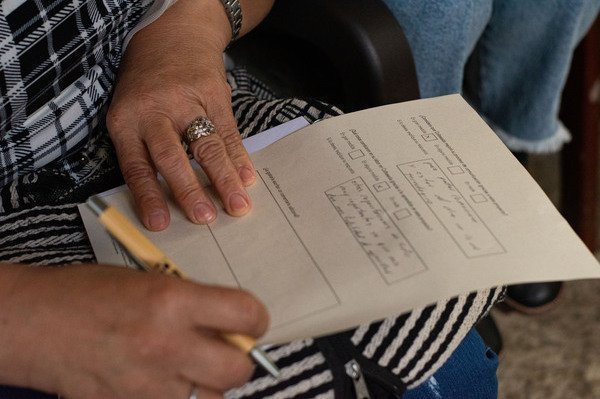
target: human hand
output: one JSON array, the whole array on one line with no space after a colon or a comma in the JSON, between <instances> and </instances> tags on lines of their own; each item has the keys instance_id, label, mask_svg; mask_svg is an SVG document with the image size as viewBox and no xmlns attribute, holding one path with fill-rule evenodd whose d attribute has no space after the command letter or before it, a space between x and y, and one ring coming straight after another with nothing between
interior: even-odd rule
<instances>
[{"instance_id":1,"label":"human hand","mask_svg":"<svg viewBox=\"0 0 600 399\"><path fill-rule=\"evenodd\" d=\"M250 210L251 202L245 187L253 183L256 179L253 165L242 143L232 111L230 87L227 82L222 54L231 36L230 27L221 3L216 0L179 0L159 19L136 34L131 41L124 56L107 119L108 130L115 146L124 178L130 189L141 221L151 230L161 230L167 227L170 219L165 199L156 177L157 171L163 176L175 199L190 220L196 223L209 223L216 217L216 207L197 179L181 143L182 134L192 120L199 116L206 116L215 124L216 132L207 137L203 137L190 144L190 151L209 177L227 213L236 216L244 215Z\"/></svg>"},{"instance_id":2,"label":"human hand","mask_svg":"<svg viewBox=\"0 0 600 399\"><path fill-rule=\"evenodd\" d=\"M21 360L11 359L10 367L15 373L21 365L21 373L25 378L10 381L75 399L144 398L188 398L193 383L198 387L198 396L204 399L221 398L224 391L245 382L250 377L253 366L247 355L219 337L222 332L237 333L257 337L266 332L267 314L262 305L251 295L242 291L198 284L155 273L144 273L112 266L87 265L56 268L29 268L21 272L10 297L3 298L0 334L5 349L0 351L0 360L5 359L7 347Z\"/></svg>"}]
</instances>

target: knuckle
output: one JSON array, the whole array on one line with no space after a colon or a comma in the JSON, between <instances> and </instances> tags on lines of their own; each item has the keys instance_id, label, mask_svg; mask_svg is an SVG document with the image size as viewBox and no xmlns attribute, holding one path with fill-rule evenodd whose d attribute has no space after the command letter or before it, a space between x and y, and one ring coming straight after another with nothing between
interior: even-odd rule
<instances>
[{"instance_id":1,"label":"knuckle","mask_svg":"<svg viewBox=\"0 0 600 399\"><path fill-rule=\"evenodd\" d=\"M164 104L163 98L178 98L173 96L173 94L169 87L163 87L160 89L146 89L142 90L137 94L135 96L135 109L139 111L147 110L146 112L149 114L156 110L160 110L162 108L162 104Z\"/></svg>"},{"instance_id":2,"label":"knuckle","mask_svg":"<svg viewBox=\"0 0 600 399\"><path fill-rule=\"evenodd\" d=\"M132 189L135 189L137 186L153 180L155 177L155 171L146 164L142 162L138 162L131 160L125 162L122 166L122 171L123 177L127 183L133 186Z\"/></svg>"},{"instance_id":3,"label":"knuckle","mask_svg":"<svg viewBox=\"0 0 600 399\"><path fill-rule=\"evenodd\" d=\"M176 173L182 169L182 164L180 154L178 148L169 146L162 146L154 150L155 152L153 157L154 161L158 168L164 170L168 174L172 173Z\"/></svg>"},{"instance_id":4,"label":"knuckle","mask_svg":"<svg viewBox=\"0 0 600 399\"><path fill-rule=\"evenodd\" d=\"M183 291L180 286L181 281L157 272L158 273L146 273L144 277L143 292L140 299L144 304L145 311L143 318L144 323L140 324L140 330L135 330L140 334L144 334L143 326L161 325L170 321L177 320L182 313L182 309L184 298Z\"/></svg>"},{"instance_id":5,"label":"knuckle","mask_svg":"<svg viewBox=\"0 0 600 399\"><path fill-rule=\"evenodd\" d=\"M227 154L224 146L222 141L217 137L213 137L211 136L203 138L201 143L199 143L194 147L193 152L195 157L199 162L202 166L206 166L222 162L225 158Z\"/></svg>"},{"instance_id":6,"label":"knuckle","mask_svg":"<svg viewBox=\"0 0 600 399\"><path fill-rule=\"evenodd\" d=\"M127 115L115 114L111 114L109 113L106 120L106 126L108 134L111 139L120 158L127 154L132 154L135 150L139 149L139 143L140 143L137 129L135 124L129 122Z\"/></svg>"},{"instance_id":7,"label":"knuckle","mask_svg":"<svg viewBox=\"0 0 600 399\"><path fill-rule=\"evenodd\" d=\"M164 98L179 98L168 93L160 92L154 93L146 90L142 90L138 93L133 93L126 100L122 99L119 101L110 105L105 119L107 128L111 134L117 131L133 126L139 127L142 126L152 126L152 122L157 115L163 115L164 111Z\"/></svg>"},{"instance_id":8,"label":"knuckle","mask_svg":"<svg viewBox=\"0 0 600 399\"><path fill-rule=\"evenodd\" d=\"M214 185L217 187L237 186L238 177L237 173L233 170L222 168L217 176L213 180Z\"/></svg>"},{"instance_id":9,"label":"knuckle","mask_svg":"<svg viewBox=\"0 0 600 399\"><path fill-rule=\"evenodd\" d=\"M165 339L165 335L161 333L156 327L153 318L150 316L144 320L139 322L137 326L131 329L126 345L123 356L133 363L151 365L161 359L164 360L168 359L169 347L168 349L169 341ZM132 370L127 370L127 380L132 384L143 381L144 374L139 374Z\"/></svg>"},{"instance_id":10,"label":"knuckle","mask_svg":"<svg viewBox=\"0 0 600 399\"><path fill-rule=\"evenodd\" d=\"M203 86L202 90L206 97L207 98L217 100L217 104L230 102L232 90L228 83L220 76L215 76L214 78L207 81Z\"/></svg>"},{"instance_id":11,"label":"knuckle","mask_svg":"<svg viewBox=\"0 0 600 399\"><path fill-rule=\"evenodd\" d=\"M165 316L170 319L175 319L181 310L183 302L183 292L177 284L178 280L173 279L169 276L161 275L155 275L151 282L150 291L149 306L154 314L159 314L161 318Z\"/></svg>"},{"instance_id":12,"label":"knuckle","mask_svg":"<svg viewBox=\"0 0 600 399\"><path fill-rule=\"evenodd\" d=\"M128 347L131 354L143 362L169 361L173 356L178 356L177 344L172 338L171 327L178 324L181 320L182 310L182 304L180 292L170 278L158 275L154 276L149 275L150 279L146 289L145 300L145 311L143 317L129 331L130 338Z\"/></svg>"},{"instance_id":13,"label":"knuckle","mask_svg":"<svg viewBox=\"0 0 600 399\"><path fill-rule=\"evenodd\" d=\"M238 131L236 126L231 125L223 128L221 132L221 135L224 143L227 148L240 146L240 150L243 149L241 136Z\"/></svg>"},{"instance_id":14,"label":"knuckle","mask_svg":"<svg viewBox=\"0 0 600 399\"><path fill-rule=\"evenodd\" d=\"M107 111L106 120L106 126L110 134L112 134L116 131L118 131L121 127L126 125L125 121L126 117L126 111L120 107L115 105L111 105Z\"/></svg>"},{"instance_id":15,"label":"knuckle","mask_svg":"<svg viewBox=\"0 0 600 399\"><path fill-rule=\"evenodd\" d=\"M220 99L224 97L224 92L225 88L217 82L211 82L203 87L203 93L206 98L215 100L216 99Z\"/></svg>"},{"instance_id":16,"label":"knuckle","mask_svg":"<svg viewBox=\"0 0 600 399\"><path fill-rule=\"evenodd\" d=\"M263 304L252 294L246 291L240 291L237 299L238 303L237 306L241 319L251 331L253 331L259 335L262 335L266 329L268 322L268 318L266 310Z\"/></svg>"},{"instance_id":17,"label":"knuckle","mask_svg":"<svg viewBox=\"0 0 600 399\"><path fill-rule=\"evenodd\" d=\"M187 186L180 187L175 194L177 201L181 204L186 204L195 202L196 199L204 197L204 193L200 187L191 186L185 185Z\"/></svg>"},{"instance_id":18,"label":"knuckle","mask_svg":"<svg viewBox=\"0 0 600 399\"><path fill-rule=\"evenodd\" d=\"M139 186L134 190L132 189L135 205L139 209L140 215L144 215L148 212L158 209L164 209L165 205L164 202L164 198L161 193L158 189L150 188L142 188Z\"/></svg>"}]
</instances>

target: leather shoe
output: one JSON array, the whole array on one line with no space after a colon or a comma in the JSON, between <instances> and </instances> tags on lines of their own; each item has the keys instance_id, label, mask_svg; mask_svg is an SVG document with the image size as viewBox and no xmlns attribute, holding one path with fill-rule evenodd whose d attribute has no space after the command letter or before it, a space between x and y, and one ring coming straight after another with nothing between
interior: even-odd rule
<instances>
[{"instance_id":1,"label":"leather shoe","mask_svg":"<svg viewBox=\"0 0 600 399\"><path fill-rule=\"evenodd\" d=\"M520 312L527 314L538 314L551 309L557 304L563 283L559 282L547 282L523 284L519 284L508 286L506 297L504 303L511 308Z\"/></svg>"}]
</instances>

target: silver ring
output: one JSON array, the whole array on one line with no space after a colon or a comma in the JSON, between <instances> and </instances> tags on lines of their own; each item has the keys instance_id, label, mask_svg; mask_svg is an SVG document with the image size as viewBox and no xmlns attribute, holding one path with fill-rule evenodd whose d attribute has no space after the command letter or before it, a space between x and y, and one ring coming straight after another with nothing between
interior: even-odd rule
<instances>
[{"instance_id":1,"label":"silver ring","mask_svg":"<svg viewBox=\"0 0 600 399\"><path fill-rule=\"evenodd\" d=\"M196 385L194 384L192 384L192 388L189 397L189 399L198 399L198 389Z\"/></svg>"},{"instance_id":2,"label":"silver ring","mask_svg":"<svg viewBox=\"0 0 600 399\"><path fill-rule=\"evenodd\" d=\"M201 116L195 119L190 123L185 132L183 137L185 142L189 144L203 137L209 136L211 134L215 131L215 126L207 117Z\"/></svg>"}]
</instances>

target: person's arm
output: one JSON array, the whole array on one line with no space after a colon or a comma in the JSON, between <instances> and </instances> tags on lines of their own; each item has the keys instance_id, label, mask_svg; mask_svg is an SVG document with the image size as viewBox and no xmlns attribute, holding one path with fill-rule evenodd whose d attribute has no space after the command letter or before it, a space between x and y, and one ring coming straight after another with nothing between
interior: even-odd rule
<instances>
[{"instance_id":1,"label":"person's arm","mask_svg":"<svg viewBox=\"0 0 600 399\"><path fill-rule=\"evenodd\" d=\"M124 178L131 190L141 220L150 230L162 230L169 224L169 216L164 196L156 177L156 171L164 177L175 199L192 222L208 223L216 217L217 209L193 172L181 143L183 133L191 121L200 116L208 117L215 124L216 132L191 143L190 151L206 172L226 211L233 216L245 215L250 209L251 203L245 188L256 180L254 168L242 144L231 106L231 92L226 80L222 54L230 41L232 32L224 7L220 0L178 0L157 20L137 33L132 39L124 55L117 84L107 119L107 125L118 155ZM241 34L246 33L264 18L272 5L273 0L241 0L243 16Z\"/></svg>"},{"instance_id":2,"label":"person's arm","mask_svg":"<svg viewBox=\"0 0 600 399\"><path fill-rule=\"evenodd\" d=\"M197 284L161 274L144 273L113 266L81 265L49 268L0 263L0 385L22 386L58 394L73 399L142 398L146 399L188 398L193 383L199 387L199 397L217 399L227 389L240 385L249 378L253 367L247 355L220 338L220 332L235 332L257 337L264 333L267 325L267 316L263 306L250 294L237 290Z\"/></svg>"}]
</instances>

